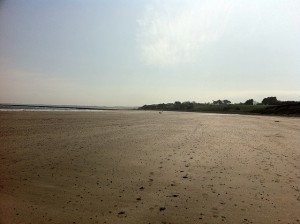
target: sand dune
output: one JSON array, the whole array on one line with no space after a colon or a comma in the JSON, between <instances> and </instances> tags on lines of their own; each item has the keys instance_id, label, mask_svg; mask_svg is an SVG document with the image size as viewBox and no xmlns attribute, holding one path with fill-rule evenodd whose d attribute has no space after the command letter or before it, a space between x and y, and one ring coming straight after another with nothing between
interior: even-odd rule
<instances>
[{"instance_id":1,"label":"sand dune","mask_svg":"<svg viewBox=\"0 0 300 224\"><path fill-rule=\"evenodd\" d=\"M198 113L155 112L133 111L105 111L97 112L0 112L0 224L15 223L300 223L300 118L230 115L209 115Z\"/></svg>"}]
</instances>

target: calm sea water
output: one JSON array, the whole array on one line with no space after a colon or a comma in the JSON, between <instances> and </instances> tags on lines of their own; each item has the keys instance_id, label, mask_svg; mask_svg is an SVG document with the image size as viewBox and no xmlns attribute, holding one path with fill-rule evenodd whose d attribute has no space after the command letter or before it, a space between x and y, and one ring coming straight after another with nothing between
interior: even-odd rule
<instances>
[{"instance_id":1,"label":"calm sea water","mask_svg":"<svg viewBox=\"0 0 300 224\"><path fill-rule=\"evenodd\" d=\"M94 107L90 107L72 106L60 106L36 105L16 105L0 104L0 111L36 111L55 112L76 112L80 111L81 112L99 112L104 111L99 108Z\"/></svg>"},{"instance_id":2,"label":"calm sea water","mask_svg":"<svg viewBox=\"0 0 300 224\"><path fill-rule=\"evenodd\" d=\"M98 110L82 109L51 109L53 108L49 109L28 109L30 108L24 109L6 109L0 108L0 111L17 111L15 112L21 111L19 112L26 111L34 111L32 112L36 111L51 112L101 112L104 110Z\"/></svg>"}]
</instances>

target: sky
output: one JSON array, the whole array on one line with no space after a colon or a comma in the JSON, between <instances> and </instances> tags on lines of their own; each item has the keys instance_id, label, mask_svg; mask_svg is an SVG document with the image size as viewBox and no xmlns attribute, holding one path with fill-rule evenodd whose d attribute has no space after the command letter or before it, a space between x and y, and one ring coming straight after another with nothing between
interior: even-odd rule
<instances>
[{"instance_id":1,"label":"sky","mask_svg":"<svg viewBox=\"0 0 300 224\"><path fill-rule=\"evenodd\" d=\"M178 101L212 102L212 100L227 99L235 103L242 102L252 98L260 102L264 97L275 96L280 100L300 100L300 1L296 0L164 0L53 0L0 0L0 103L118 106L141 106L145 104L164 103Z\"/></svg>"}]
</instances>

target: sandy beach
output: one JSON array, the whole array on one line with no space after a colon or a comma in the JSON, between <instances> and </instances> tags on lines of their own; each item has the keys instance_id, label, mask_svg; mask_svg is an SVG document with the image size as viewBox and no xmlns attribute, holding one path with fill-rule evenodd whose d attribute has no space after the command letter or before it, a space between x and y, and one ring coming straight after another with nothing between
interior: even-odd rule
<instances>
[{"instance_id":1,"label":"sandy beach","mask_svg":"<svg viewBox=\"0 0 300 224\"><path fill-rule=\"evenodd\" d=\"M104 111L100 112L0 112L0 224L33 223L192 223L300 223L300 118L261 116L231 115L171 112L119 111Z\"/></svg>"}]
</instances>

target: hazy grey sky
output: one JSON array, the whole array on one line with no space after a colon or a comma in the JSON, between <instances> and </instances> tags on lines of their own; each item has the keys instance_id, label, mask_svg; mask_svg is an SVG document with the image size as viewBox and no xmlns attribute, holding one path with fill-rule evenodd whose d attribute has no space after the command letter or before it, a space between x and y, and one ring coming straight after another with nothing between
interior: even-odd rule
<instances>
[{"instance_id":1,"label":"hazy grey sky","mask_svg":"<svg viewBox=\"0 0 300 224\"><path fill-rule=\"evenodd\" d=\"M228 99L234 102L238 102L253 98L259 101L268 96L276 96L281 100L300 100L300 0L192 0L147 1L101 0L97 1L61 0L42 1L32 0L0 0L0 102L7 103L79 104L84 105L121 105L128 106L188 100L202 102L210 102L217 99Z\"/></svg>"}]
</instances>

